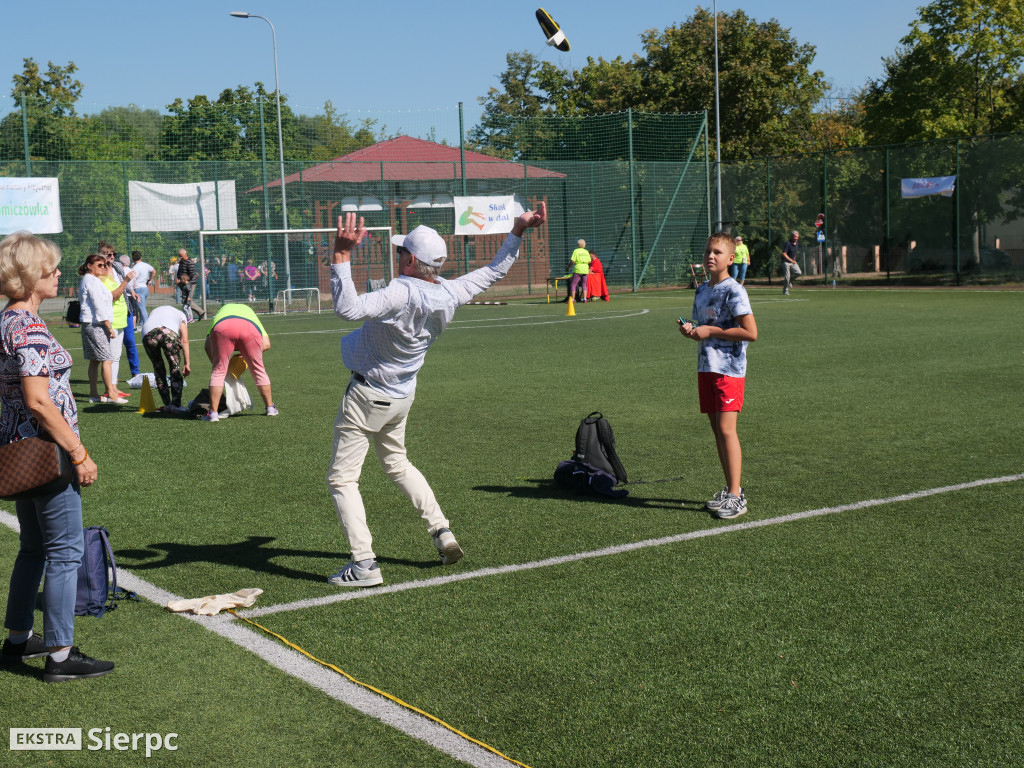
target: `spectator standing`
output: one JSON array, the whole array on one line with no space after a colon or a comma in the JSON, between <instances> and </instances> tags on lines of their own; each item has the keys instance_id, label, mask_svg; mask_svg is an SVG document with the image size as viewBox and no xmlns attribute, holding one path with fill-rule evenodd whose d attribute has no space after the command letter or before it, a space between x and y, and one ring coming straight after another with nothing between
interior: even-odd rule
<instances>
[{"instance_id":1,"label":"spectator standing","mask_svg":"<svg viewBox=\"0 0 1024 768\"><path fill-rule=\"evenodd\" d=\"M784 281L783 288L783 295L789 295L790 290L793 280L801 275L802 273L797 260L799 237L799 232L794 230L791 235L782 252L782 264Z\"/></svg>"},{"instance_id":2,"label":"spectator standing","mask_svg":"<svg viewBox=\"0 0 1024 768\"><path fill-rule=\"evenodd\" d=\"M138 299L140 326L145 323L148 316L148 309L147 304L150 291L149 287L154 278L156 270L152 265L142 260L142 255L140 251L136 250L131 253L132 263L132 270L136 275L132 288Z\"/></svg>"},{"instance_id":3,"label":"spectator standing","mask_svg":"<svg viewBox=\"0 0 1024 768\"><path fill-rule=\"evenodd\" d=\"M590 252L586 249L586 243L584 239L580 239L576 242L578 247L573 251L570 260L573 272L570 284L569 293L570 298L574 296L578 285L582 282L582 302L585 303L587 299L587 283L590 270L591 256Z\"/></svg>"},{"instance_id":4,"label":"spectator standing","mask_svg":"<svg viewBox=\"0 0 1024 768\"><path fill-rule=\"evenodd\" d=\"M44 434L68 454L75 470L75 479L63 488L16 501L20 547L12 568L4 625L9 633L0 650L0 662L6 666L45 656L44 683L105 676L114 670L114 663L91 658L74 646L74 615L79 569L84 553L83 519L80 488L94 484L98 471L80 437L76 402L70 386L72 358L52 335L38 313L42 301L58 296L60 249L52 242L19 230L0 241L0 292L9 299L0 316L0 445ZM43 636L35 635L32 625L42 585Z\"/></svg>"},{"instance_id":5,"label":"spectator standing","mask_svg":"<svg viewBox=\"0 0 1024 768\"><path fill-rule=\"evenodd\" d=\"M735 244L735 251L733 263L729 269L730 276L734 278L740 285L744 284L746 272L750 263L749 249L743 242L742 236L737 236L734 238Z\"/></svg>"}]
</instances>

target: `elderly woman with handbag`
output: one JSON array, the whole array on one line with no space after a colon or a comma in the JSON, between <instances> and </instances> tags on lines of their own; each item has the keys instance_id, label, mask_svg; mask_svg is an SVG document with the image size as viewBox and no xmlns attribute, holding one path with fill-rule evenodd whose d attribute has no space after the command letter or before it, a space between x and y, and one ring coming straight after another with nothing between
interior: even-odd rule
<instances>
[{"instance_id":1,"label":"elderly woman with handbag","mask_svg":"<svg viewBox=\"0 0 1024 768\"><path fill-rule=\"evenodd\" d=\"M75 471L73 479L55 491L51 485L38 489L38 494L15 501L20 530L20 547L11 575L5 622L9 634L0 651L0 663L11 664L46 655L43 681L54 682L105 675L113 670L114 663L90 658L73 646L73 626L79 566L83 558L84 542L80 488L95 483L98 470L79 437L76 403L70 387L71 357L50 333L38 312L43 300L57 297L61 251L55 244L21 230L0 240L0 290L9 300L0 314L0 447L28 438L45 437L67 452ZM45 572L43 595L44 636L33 635L33 621L38 591Z\"/></svg>"}]
</instances>

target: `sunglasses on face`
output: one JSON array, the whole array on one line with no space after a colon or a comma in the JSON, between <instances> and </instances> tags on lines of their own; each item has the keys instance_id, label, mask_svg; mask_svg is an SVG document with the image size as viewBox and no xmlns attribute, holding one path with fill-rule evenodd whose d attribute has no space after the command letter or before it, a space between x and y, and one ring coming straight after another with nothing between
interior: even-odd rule
<instances>
[{"instance_id":1,"label":"sunglasses on face","mask_svg":"<svg viewBox=\"0 0 1024 768\"><path fill-rule=\"evenodd\" d=\"M396 249L399 255L412 255L411 251L403 246L397 246Z\"/></svg>"}]
</instances>

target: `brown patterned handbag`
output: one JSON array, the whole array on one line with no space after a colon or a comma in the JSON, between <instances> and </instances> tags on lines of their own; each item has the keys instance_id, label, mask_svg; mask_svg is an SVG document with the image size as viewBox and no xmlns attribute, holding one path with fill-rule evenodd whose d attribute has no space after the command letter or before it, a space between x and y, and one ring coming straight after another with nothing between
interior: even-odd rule
<instances>
[{"instance_id":1,"label":"brown patterned handbag","mask_svg":"<svg viewBox=\"0 0 1024 768\"><path fill-rule=\"evenodd\" d=\"M0 499L12 501L54 493L62 490L77 476L68 453L55 443L42 437L28 437L0 446Z\"/></svg>"}]
</instances>

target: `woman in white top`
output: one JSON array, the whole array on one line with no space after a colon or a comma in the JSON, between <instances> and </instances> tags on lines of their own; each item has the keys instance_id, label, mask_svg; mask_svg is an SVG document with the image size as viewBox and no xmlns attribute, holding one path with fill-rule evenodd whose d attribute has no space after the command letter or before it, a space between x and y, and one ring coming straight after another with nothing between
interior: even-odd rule
<instances>
[{"instance_id":1,"label":"woman in white top","mask_svg":"<svg viewBox=\"0 0 1024 768\"><path fill-rule=\"evenodd\" d=\"M101 280L109 270L105 256L92 253L78 270L82 278L78 291L81 308L80 324L84 356L89 362L90 403L126 403L127 399L119 397L112 378L112 352L109 340L117 336L112 327L113 313L113 295ZM98 374L101 369L106 392L101 396L98 390Z\"/></svg>"},{"instance_id":2,"label":"woman in white top","mask_svg":"<svg viewBox=\"0 0 1024 768\"><path fill-rule=\"evenodd\" d=\"M143 325L143 346L153 366L159 394L164 404L161 410L173 413L183 413L188 410L181 405L184 379L191 371L187 320L183 312L170 305L161 305L152 311ZM170 383L168 386L168 373L162 357L166 356L170 371Z\"/></svg>"}]
</instances>

